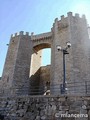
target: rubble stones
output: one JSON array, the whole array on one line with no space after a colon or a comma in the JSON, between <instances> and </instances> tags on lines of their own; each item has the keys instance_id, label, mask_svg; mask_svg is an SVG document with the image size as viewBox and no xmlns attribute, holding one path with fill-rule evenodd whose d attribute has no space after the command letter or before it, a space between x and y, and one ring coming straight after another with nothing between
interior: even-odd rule
<instances>
[{"instance_id":1,"label":"rubble stones","mask_svg":"<svg viewBox=\"0 0 90 120\"><path fill-rule=\"evenodd\" d=\"M59 97L59 102L57 97L48 96L50 97L41 96L43 97L39 96L32 96L34 97L28 96L22 96L13 98L5 99L7 98L0 99L0 113L5 116L5 120L60 120L61 118L61 114L69 113L70 114L87 114L87 112L89 117L90 115L90 109L89 111L90 105L89 106L90 100L87 100L86 98L88 97L86 97L84 102L83 102L81 98L79 100L79 96L78 98L77 96L75 100L73 97L69 97L68 102L67 101L63 95L63 97ZM85 106L86 105L85 109L81 106ZM69 118L69 120L72 120L72 118ZM63 120L67 120L66 119L66 118L64 119L63 117ZM88 120L86 117L85 120ZM80 120L79 118L78 120ZM67 119L68 120L68 117Z\"/></svg>"}]
</instances>

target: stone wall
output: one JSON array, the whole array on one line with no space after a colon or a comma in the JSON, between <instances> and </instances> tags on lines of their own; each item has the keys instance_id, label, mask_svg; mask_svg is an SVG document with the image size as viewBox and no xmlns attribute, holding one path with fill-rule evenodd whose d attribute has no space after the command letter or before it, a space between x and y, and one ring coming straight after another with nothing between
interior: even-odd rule
<instances>
[{"instance_id":1,"label":"stone wall","mask_svg":"<svg viewBox=\"0 0 90 120\"><path fill-rule=\"evenodd\" d=\"M90 97L74 96L70 97L71 96L32 96L20 96L16 97L0 98L0 115L4 116L5 120L89 120L90 118ZM72 116L74 117L70 117L71 114L76 115L81 115L81 118L80 116L78 117Z\"/></svg>"},{"instance_id":2,"label":"stone wall","mask_svg":"<svg viewBox=\"0 0 90 120\"><path fill-rule=\"evenodd\" d=\"M29 75L31 59L32 49L32 42L30 41L31 37L28 34L24 35L23 36L23 31L21 31L18 36L16 33L15 36L11 36L10 42L8 48L8 50L5 63L2 77L2 83L0 82L1 83L1 87L0 87L3 91L2 95L3 95L7 96L5 95L20 94L18 95L22 94L26 94L24 95L28 94L29 82Z\"/></svg>"},{"instance_id":3,"label":"stone wall","mask_svg":"<svg viewBox=\"0 0 90 120\"><path fill-rule=\"evenodd\" d=\"M67 83L74 82L81 82L81 84L86 81L89 81L90 75L90 58L89 54L90 48L88 32L87 21L85 17L85 16L80 17L79 14L72 15L74 14L72 12L68 12L70 13L67 13L67 17L61 16L61 19L56 18L52 28L52 37L53 41L51 49L51 85L54 86L56 85L56 83L59 91L59 85L63 83L63 54L60 50L58 53L56 45L59 45L63 48L61 49L65 49L67 45L66 44L69 40L71 44L72 45L70 49L66 50L70 53L67 55L66 56L66 77ZM59 93L54 88L53 86L53 89L51 89L51 94L55 94ZM82 89L83 85L81 85L80 88ZM76 92L78 92L77 89ZM77 87L77 84L76 85Z\"/></svg>"},{"instance_id":4,"label":"stone wall","mask_svg":"<svg viewBox=\"0 0 90 120\"><path fill-rule=\"evenodd\" d=\"M0 81L0 88L1 94L5 96L7 95L11 95L15 94L20 95L29 95L29 90L31 86L30 83L32 80L32 76L36 81L36 79L40 80L41 79L47 79L46 74L45 78L42 75L40 76L39 70L41 66L41 61L42 55L41 53L43 48L50 48L51 46L51 59L50 84L51 88L50 86L51 93L52 95L60 93L61 86L60 88L60 86L63 82L63 55L62 51L58 52L56 46L59 45L62 47L62 50L66 48L66 42L70 41L72 45L68 52L69 52L69 55L66 55L66 77L67 83L75 83L75 86L77 86L79 81L81 83L80 90L75 89L76 93L84 89L83 84L86 81L90 81L90 49L88 29L87 22L85 16L80 17L79 14L75 14L74 16L72 12L69 12L65 18L63 15L59 21L57 17L54 22L50 32L44 33L38 35L34 35L33 32L30 36L28 32L27 31L24 35L23 31L20 32L18 36L17 32L14 36L12 35L10 41L6 59L2 77L2 81ZM70 90L73 91L73 90L74 89Z\"/></svg>"},{"instance_id":5,"label":"stone wall","mask_svg":"<svg viewBox=\"0 0 90 120\"><path fill-rule=\"evenodd\" d=\"M40 71L40 79L44 82L44 86L47 82L50 82L50 65L46 65L48 66L42 66L40 69L41 73Z\"/></svg>"},{"instance_id":6,"label":"stone wall","mask_svg":"<svg viewBox=\"0 0 90 120\"><path fill-rule=\"evenodd\" d=\"M47 90L48 89L50 88L50 84L48 87L48 83L50 83L50 65L46 66L43 66L38 69L35 73L35 74L31 76L30 81L30 95L34 95L39 94L40 95L44 94Z\"/></svg>"}]
</instances>

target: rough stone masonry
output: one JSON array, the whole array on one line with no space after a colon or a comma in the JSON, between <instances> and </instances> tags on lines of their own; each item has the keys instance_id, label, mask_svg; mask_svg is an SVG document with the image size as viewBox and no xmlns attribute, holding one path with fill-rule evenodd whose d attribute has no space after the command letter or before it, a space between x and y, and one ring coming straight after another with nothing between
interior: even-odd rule
<instances>
[{"instance_id":1,"label":"rough stone masonry","mask_svg":"<svg viewBox=\"0 0 90 120\"><path fill-rule=\"evenodd\" d=\"M74 15L70 11L65 18L63 14L60 20L56 18L50 31L46 33L43 33L38 35L34 35L34 33L29 34L28 32L25 33L22 31L18 34L11 35L11 37L9 45L3 72L2 77L0 81L0 97L1 95L0 102L0 114L4 116L6 120L33 120L69 120L67 119L74 120L89 120L90 110L89 110L90 88L90 40L89 38L90 34L90 30L86 19L84 14L81 18L78 13ZM66 78L67 86L68 90L65 96L61 94L60 90L60 86L63 82L63 59L62 52L58 52L56 46L61 45L63 49L69 40L72 46L69 50L69 55L66 56ZM51 48L51 65L46 67L41 67L42 54L42 50L45 48ZM68 117L60 118L61 113L86 114L88 115L88 117L78 118L66 118ZM48 99L46 93L45 95L46 90L49 90L49 94ZM70 96L74 96L74 100L70 99ZM61 101L62 95L64 102ZM42 95L40 96L34 96L36 95ZM80 99L77 99L77 95L78 97ZM68 102L67 100L68 97Z\"/></svg>"},{"instance_id":2,"label":"rough stone masonry","mask_svg":"<svg viewBox=\"0 0 90 120\"><path fill-rule=\"evenodd\" d=\"M49 76L48 82L50 82L50 94L55 95L53 94L57 95L60 94L60 86L63 82L63 61L62 52L58 52L56 46L60 45L64 48L66 44L66 42L70 41L72 45L72 46L69 51L69 55L66 56L66 77L67 83L74 83L75 86L77 86L77 82L78 82L83 85L80 86L81 90L78 91L82 91L84 88L83 83L84 85L85 81L89 81L90 77L90 42L88 28L89 30L85 16L79 17L79 14L75 14L75 16L73 16L72 12L68 12L70 13L67 13L67 17L61 16L61 19L56 18L54 22L50 32L45 33L37 35L35 35L32 32L30 36L28 32L24 34L22 30L19 34L11 35L11 37L9 45L4 68L1 83L1 88L4 96L5 95L27 95L31 94L32 90L30 88L33 80L33 85L34 87L36 82L37 91L42 90L40 91L44 91L47 80L42 80L43 77L40 77L42 73L41 70L42 50L42 49L47 48L51 48L51 64L49 72ZM74 88L70 88L73 93L74 94L78 90ZM44 92L40 93L37 94L44 94ZM85 94L85 91L82 92ZM47 74L46 77L47 79Z\"/></svg>"}]
</instances>

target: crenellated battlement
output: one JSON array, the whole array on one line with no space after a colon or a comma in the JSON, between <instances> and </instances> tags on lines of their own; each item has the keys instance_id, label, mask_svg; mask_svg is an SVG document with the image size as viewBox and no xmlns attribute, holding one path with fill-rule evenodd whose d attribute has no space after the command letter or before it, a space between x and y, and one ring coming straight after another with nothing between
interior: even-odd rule
<instances>
[{"instance_id":1,"label":"crenellated battlement","mask_svg":"<svg viewBox=\"0 0 90 120\"><path fill-rule=\"evenodd\" d=\"M20 36L25 35L23 36L27 35L25 36L30 36L29 33L29 32L20 31L20 32L13 34L11 34L11 39L13 37Z\"/></svg>"},{"instance_id":2,"label":"crenellated battlement","mask_svg":"<svg viewBox=\"0 0 90 120\"><path fill-rule=\"evenodd\" d=\"M75 18L86 19L85 15L80 16L78 13L77 14L76 12L74 16L72 12L68 12L66 18L63 14L61 17L60 21L61 21L67 18L74 17ZM57 19L56 17L55 22Z\"/></svg>"},{"instance_id":3,"label":"crenellated battlement","mask_svg":"<svg viewBox=\"0 0 90 120\"><path fill-rule=\"evenodd\" d=\"M33 31L31 34L31 36L29 33L29 32L20 31L19 33L12 34L11 37L12 38L19 36L30 36L31 37L31 40L39 40L47 38L50 38L52 35L52 33L50 32L40 34L34 35Z\"/></svg>"},{"instance_id":4,"label":"crenellated battlement","mask_svg":"<svg viewBox=\"0 0 90 120\"><path fill-rule=\"evenodd\" d=\"M85 15L82 15L82 17L77 13L76 12L74 16L72 12L68 12L66 18L63 14L60 18L60 20L57 18L55 18L53 26L57 23L58 23L58 27L60 31L62 28L67 28L68 26L68 19L71 18L79 18L77 19L81 18L79 19L85 19L86 21L86 19ZM34 35L33 31L30 35L29 32L19 31L21 32L16 33L11 35L11 38L19 36L31 36L31 40L38 40L51 37L52 35L52 33L50 32L40 34Z\"/></svg>"},{"instance_id":5,"label":"crenellated battlement","mask_svg":"<svg viewBox=\"0 0 90 120\"><path fill-rule=\"evenodd\" d=\"M60 18L60 20L57 18L55 18L53 26L57 25L59 29L60 30L68 27L69 23L68 25L70 19L70 21L73 20L71 21L76 20L81 20L79 21L84 20L86 21L86 19L85 15L80 16L78 13L74 13L76 14L74 16L72 12L68 12L66 18L63 14Z\"/></svg>"}]
</instances>

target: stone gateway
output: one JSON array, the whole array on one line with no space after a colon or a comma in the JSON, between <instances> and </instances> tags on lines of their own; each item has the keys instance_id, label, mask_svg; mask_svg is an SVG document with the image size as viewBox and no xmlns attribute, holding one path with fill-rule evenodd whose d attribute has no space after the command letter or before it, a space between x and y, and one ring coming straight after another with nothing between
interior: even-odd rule
<instances>
[{"instance_id":1,"label":"stone gateway","mask_svg":"<svg viewBox=\"0 0 90 120\"><path fill-rule=\"evenodd\" d=\"M1 100L0 107L0 112L1 116L5 115L4 116L6 120L67 120L82 120L89 120L90 114L89 106L90 94L90 38L89 40L90 34L90 28L87 24L87 21L84 14L81 18L77 13L73 16L72 12L68 12L65 18L63 14L60 19L56 18L50 31L49 32L36 35L32 32L30 36L28 32L25 33L22 31L18 34L11 35L10 42L8 46L8 50L4 67L2 77L0 81L0 102ZM66 57L66 82L67 90L64 96L61 92L61 86L63 82L63 56L62 52L58 52L56 46L59 45L65 48L65 46L68 41L72 44L71 48L69 49L69 53ZM43 48L51 48L51 65L41 66L42 52ZM66 112L71 113L76 115L81 113L82 114L88 115L88 117L82 118L60 118L61 114L66 114ZM83 105L86 106L84 110L82 107Z\"/></svg>"}]
</instances>

